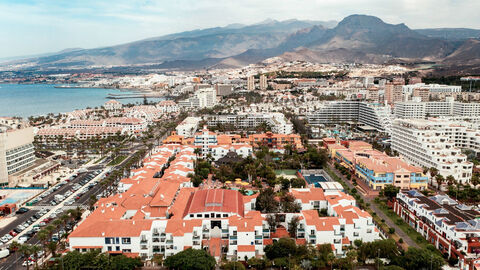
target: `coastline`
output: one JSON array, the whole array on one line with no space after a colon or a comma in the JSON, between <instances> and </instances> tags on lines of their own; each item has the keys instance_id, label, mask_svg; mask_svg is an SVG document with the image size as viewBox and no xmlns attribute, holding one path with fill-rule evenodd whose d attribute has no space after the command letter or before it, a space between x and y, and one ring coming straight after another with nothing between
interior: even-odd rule
<instances>
[{"instance_id":1,"label":"coastline","mask_svg":"<svg viewBox=\"0 0 480 270\"><path fill-rule=\"evenodd\" d=\"M102 88L104 87L55 87L59 84L43 83L31 83L27 84L21 83L0 83L0 95L0 116L18 116L26 119L31 116L42 116L52 113L56 114L70 112L77 109L81 109L99 107L109 100L116 99L125 104L141 104L144 96L151 102L158 102L167 99L167 93L163 91L148 91L136 89ZM12 104L17 104L17 106L12 106ZM110 91L114 89L119 91Z\"/></svg>"}]
</instances>

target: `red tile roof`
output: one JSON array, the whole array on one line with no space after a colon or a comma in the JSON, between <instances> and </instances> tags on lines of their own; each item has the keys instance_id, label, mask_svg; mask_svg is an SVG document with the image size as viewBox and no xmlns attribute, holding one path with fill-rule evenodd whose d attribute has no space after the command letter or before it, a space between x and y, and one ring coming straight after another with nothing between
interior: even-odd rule
<instances>
[{"instance_id":1,"label":"red tile roof","mask_svg":"<svg viewBox=\"0 0 480 270\"><path fill-rule=\"evenodd\" d=\"M213 212L219 212L236 213L241 216L245 215L244 214L244 209L243 198L241 194L235 190L219 189L207 189L203 190L199 190L192 194L186 209L185 216L192 213Z\"/></svg>"}]
</instances>

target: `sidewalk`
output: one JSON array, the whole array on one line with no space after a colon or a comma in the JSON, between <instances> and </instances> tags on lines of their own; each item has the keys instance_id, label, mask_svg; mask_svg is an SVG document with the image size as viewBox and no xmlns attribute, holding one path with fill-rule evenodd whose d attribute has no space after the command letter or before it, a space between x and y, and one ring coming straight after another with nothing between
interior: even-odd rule
<instances>
[{"instance_id":1,"label":"sidewalk","mask_svg":"<svg viewBox=\"0 0 480 270\"><path fill-rule=\"evenodd\" d=\"M395 229L395 233L401 237L408 246L413 246L411 247L419 248L419 246L399 227L387 216L377 207L373 201L373 198L369 196L364 196L364 194L360 192L358 192L358 193L363 199L366 203L370 203L370 207L381 219L385 220L385 223L390 227ZM347 179L337 170L329 163L328 162L328 167L339 177L346 183L349 188L357 188ZM357 180L357 184L359 180Z\"/></svg>"}]
</instances>

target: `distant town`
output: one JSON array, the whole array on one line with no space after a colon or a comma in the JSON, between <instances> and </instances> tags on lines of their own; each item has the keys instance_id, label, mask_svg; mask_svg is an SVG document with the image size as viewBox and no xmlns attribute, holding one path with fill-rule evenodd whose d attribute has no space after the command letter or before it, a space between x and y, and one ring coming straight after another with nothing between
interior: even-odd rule
<instances>
[{"instance_id":1,"label":"distant town","mask_svg":"<svg viewBox=\"0 0 480 270\"><path fill-rule=\"evenodd\" d=\"M320 64L303 61L287 61L275 57L241 68L151 72L131 74L85 72L54 74L25 74L1 73L0 82L20 84L54 84L58 87L101 88L119 89L101 105L62 113L21 117L0 117L0 269L141 269L303 269L477 269L480 265L480 166L480 106L479 77L431 78L408 65L386 64ZM139 102L125 104L122 89L134 90ZM162 102L151 102L151 97L162 97Z\"/></svg>"}]
</instances>

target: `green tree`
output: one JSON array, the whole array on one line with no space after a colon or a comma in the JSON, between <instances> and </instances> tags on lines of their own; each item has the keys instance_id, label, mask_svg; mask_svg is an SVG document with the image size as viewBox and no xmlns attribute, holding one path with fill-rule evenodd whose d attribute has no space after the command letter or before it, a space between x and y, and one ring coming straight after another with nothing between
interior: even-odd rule
<instances>
[{"instance_id":1,"label":"green tree","mask_svg":"<svg viewBox=\"0 0 480 270\"><path fill-rule=\"evenodd\" d=\"M245 270L245 266L240 262L236 261L229 261L231 262L224 263L220 268L224 270Z\"/></svg>"},{"instance_id":2,"label":"green tree","mask_svg":"<svg viewBox=\"0 0 480 270\"><path fill-rule=\"evenodd\" d=\"M167 258L165 261L165 266L172 269L187 270L208 270L213 269L216 263L214 258L204 250L201 250L189 248L189 249L180 252Z\"/></svg>"},{"instance_id":3,"label":"green tree","mask_svg":"<svg viewBox=\"0 0 480 270\"><path fill-rule=\"evenodd\" d=\"M385 185L383 192L386 197L390 200L391 200L396 197L400 189L399 187L396 187L392 185Z\"/></svg>"},{"instance_id":4,"label":"green tree","mask_svg":"<svg viewBox=\"0 0 480 270\"><path fill-rule=\"evenodd\" d=\"M296 238L297 234L297 230L299 225L299 222L300 220L298 216L294 216L290 221L288 224L288 231L290 235L292 238Z\"/></svg>"},{"instance_id":5,"label":"green tree","mask_svg":"<svg viewBox=\"0 0 480 270\"><path fill-rule=\"evenodd\" d=\"M391 263L402 267L407 270L425 269L440 270L445 263L444 259L439 255L435 252L431 251L427 249L419 249L411 247L407 250L404 256L397 256Z\"/></svg>"},{"instance_id":6,"label":"green tree","mask_svg":"<svg viewBox=\"0 0 480 270\"><path fill-rule=\"evenodd\" d=\"M19 246L18 250L27 261L29 257L32 253L31 246L27 244L23 244ZM29 265L27 262L26 268L27 266L27 270L29 269Z\"/></svg>"},{"instance_id":7,"label":"green tree","mask_svg":"<svg viewBox=\"0 0 480 270\"><path fill-rule=\"evenodd\" d=\"M261 190L256 200L255 209L262 212L263 213L274 213L278 212L278 204L276 200L275 199L275 194L272 188L267 188Z\"/></svg>"}]
</instances>

